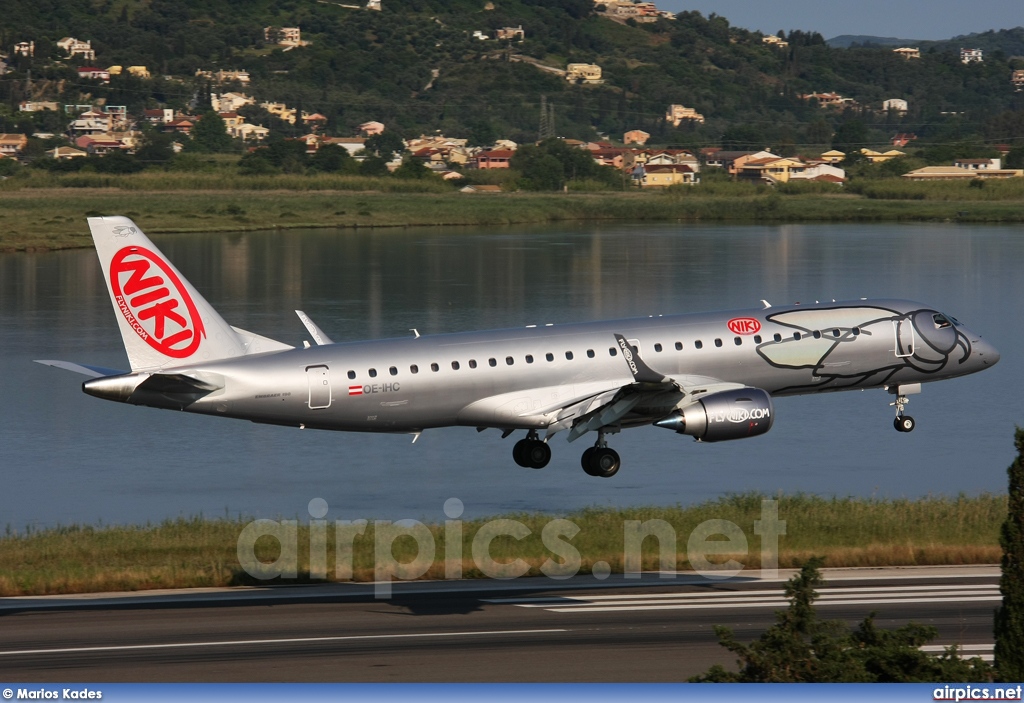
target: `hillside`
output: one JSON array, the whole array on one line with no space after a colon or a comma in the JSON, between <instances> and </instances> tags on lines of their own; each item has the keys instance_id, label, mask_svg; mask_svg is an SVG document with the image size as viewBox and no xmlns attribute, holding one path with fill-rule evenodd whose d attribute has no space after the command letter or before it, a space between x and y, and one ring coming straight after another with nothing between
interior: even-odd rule
<instances>
[{"instance_id":1,"label":"hillside","mask_svg":"<svg viewBox=\"0 0 1024 703\"><path fill-rule=\"evenodd\" d=\"M78 104L100 99L138 111L145 107L195 108L212 87L194 76L197 70L247 69L253 80L245 89L260 101L277 101L328 117L327 132L352 135L360 123L376 119L407 135L439 131L487 145L500 136L522 142L537 139L542 95L553 106L557 136L588 139L601 132L619 139L626 129L650 131L653 142L691 146L762 147L771 143L781 150L828 144L845 122L862 122L857 139L866 144L884 142L894 132L915 132L920 138L944 141L973 137L995 143L1024 138L1021 118L1024 93L1014 91L1009 79L1013 68L1024 68L1024 28L972 36L977 47L1000 46L981 64L966 66L959 62L959 41L923 46L920 60L905 61L885 48L831 48L819 34L792 32L784 49L763 44L761 35L730 26L725 18L690 12L644 24L598 16L591 0L384 0L380 13L322 0L6 0L0 22L0 51L8 55L9 73L0 79L0 131L63 130L60 118L38 115L29 127L16 106L27 98ZM145 65L154 77L114 76L107 86L80 79L74 68L82 59L67 60L55 43L66 36L92 40L96 66ZM573 62L596 63L603 69L603 84L578 85L519 58L558 70ZM264 40L264 27L300 27L307 45L285 50ZM813 92L837 92L856 102L844 110L824 109L798 96ZM665 108L674 103L697 109L706 122L665 123ZM494 29L523 26L525 42L496 41ZM909 101L907 115L883 114L880 103L892 97ZM35 57L14 56L14 44L30 40L35 42ZM288 130L264 115L267 126Z\"/></svg>"}]
</instances>

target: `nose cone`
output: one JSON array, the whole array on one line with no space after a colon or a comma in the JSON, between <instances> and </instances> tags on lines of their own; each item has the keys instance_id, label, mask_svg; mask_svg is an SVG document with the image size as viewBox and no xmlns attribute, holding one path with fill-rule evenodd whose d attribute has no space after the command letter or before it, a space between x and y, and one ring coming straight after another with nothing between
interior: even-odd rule
<instances>
[{"instance_id":1,"label":"nose cone","mask_svg":"<svg viewBox=\"0 0 1024 703\"><path fill-rule=\"evenodd\" d=\"M1000 355L998 351L994 346L982 339L972 341L973 351L980 363L983 364L983 368L994 366L1000 360Z\"/></svg>"}]
</instances>

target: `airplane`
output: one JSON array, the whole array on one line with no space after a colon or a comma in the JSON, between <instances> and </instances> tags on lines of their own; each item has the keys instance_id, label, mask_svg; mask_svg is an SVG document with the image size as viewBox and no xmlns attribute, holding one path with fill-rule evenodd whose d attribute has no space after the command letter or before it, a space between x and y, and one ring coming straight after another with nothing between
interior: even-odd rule
<instances>
[{"instance_id":1,"label":"airplane","mask_svg":"<svg viewBox=\"0 0 1024 703\"><path fill-rule=\"evenodd\" d=\"M85 394L114 401L307 429L413 434L413 442L427 429L454 426L501 430L503 438L523 430L511 453L518 466L540 469L551 460L550 438L564 430L570 443L593 431L597 441L583 452L580 463L588 475L607 478L619 472L620 458L606 438L624 429L652 425L708 443L752 437L769 432L775 419L773 397L881 387L894 396L896 430L910 433L917 423L905 412L908 396L921 392L921 384L971 374L994 366L1001 357L995 348L953 317L921 304L903 300L867 300L774 306L765 301L757 309L430 335L414 334L404 338L334 343L303 311L296 311L313 341L299 348L229 325L128 217L108 216L87 218L131 369L127 372L56 360L37 361L92 377L82 384Z\"/></svg>"}]
</instances>

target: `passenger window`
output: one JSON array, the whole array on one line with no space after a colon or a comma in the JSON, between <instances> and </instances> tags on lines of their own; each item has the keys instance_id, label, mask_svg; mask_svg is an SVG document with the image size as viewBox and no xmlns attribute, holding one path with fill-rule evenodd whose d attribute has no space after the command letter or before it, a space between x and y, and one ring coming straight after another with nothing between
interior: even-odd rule
<instances>
[{"instance_id":1,"label":"passenger window","mask_svg":"<svg viewBox=\"0 0 1024 703\"><path fill-rule=\"evenodd\" d=\"M355 379L356 375L354 371L353 370L349 370L347 374L348 378L351 379Z\"/></svg>"},{"instance_id":2,"label":"passenger window","mask_svg":"<svg viewBox=\"0 0 1024 703\"><path fill-rule=\"evenodd\" d=\"M392 366L389 370L390 375L395 376L397 376L398 372L398 371L397 367Z\"/></svg>"},{"instance_id":3,"label":"passenger window","mask_svg":"<svg viewBox=\"0 0 1024 703\"><path fill-rule=\"evenodd\" d=\"M496 367L497 363L496 359L491 357L488 361L489 366L494 367Z\"/></svg>"},{"instance_id":4,"label":"passenger window","mask_svg":"<svg viewBox=\"0 0 1024 703\"><path fill-rule=\"evenodd\" d=\"M859 336L861 332L860 328L855 326L852 330L854 336Z\"/></svg>"},{"instance_id":5,"label":"passenger window","mask_svg":"<svg viewBox=\"0 0 1024 703\"><path fill-rule=\"evenodd\" d=\"M453 370L459 370L460 366L459 362L457 361L451 361L451 366Z\"/></svg>"},{"instance_id":6,"label":"passenger window","mask_svg":"<svg viewBox=\"0 0 1024 703\"><path fill-rule=\"evenodd\" d=\"M594 358L595 354L594 350L590 349L588 351L587 349L587 354L588 358Z\"/></svg>"},{"instance_id":7,"label":"passenger window","mask_svg":"<svg viewBox=\"0 0 1024 703\"><path fill-rule=\"evenodd\" d=\"M695 348L699 350L703 347L702 341L698 340L694 342L694 344Z\"/></svg>"},{"instance_id":8,"label":"passenger window","mask_svg":"<svg viewBox=\"0 0 1024 703\"><path fill-rule=\"evenodd\" d=\"M418 366L416 365L411 365L410 367L410 371L413 375L418 373Z\"/></svg>"},{"instance_id":9,"label":"passenger window","mask_svg":"<svg viewBox=\"0 0 1024 703\"><path fill-rule=\"evenodd\" d=\"M655 352L662 352L662 345L659 343L655 343L654 348Z\"/></svg>"},{"instance_id":10,"label":"passenger window","mask_svg":"<svg viewBox=\"0 0 1024 703\"><path fill-rule=\"evenodd\" d=\"M738 346L742 345L742 338L738 336L734 338L734 342L736 346Z\"/></svg>"},{"instance_id":11,"label":"passenger window","mask_svg":"<svg viewBox=\"0 0 1024 703\"><path fill-rule=\"evenodd\" d=\"M777 333L776 332L773 336L774 341L777 342L781 342L782 338L781 334Z\"/></svg>"},{"instance_id":12,"label":"passenger window","mask_svg":"<svg viewBox=\"0 0 1024 703\"><path fill-rule=\"evenodd\" d=\"M372 368L368 370L368 375L372 378L377 376L377 370Z\"/></svg>"},{"instance_id":13,"label":"passenger window","mask_svg":"<svg viewBox=\"0 0 1024 703\"><path fill-rule=\"evenodd\" d=\"M683 349L683 345L682 343L677 341L674 346L677 351L681 351Z\"/></svg>"},{"instance_id":14,"label":"passenger window","mask_svg":"<svg viewBox=\"0 0 1024 703\"><path fill-rule=\"evenodd\" d=\"M510 366L514 364L514 360L513 357L509 356L507 357L506 358L506 364Z\"/></svg>"},{"instance_id":15,"label":"passenger window","mask_svg":"<svg viewBox=\"0 0 1024 703\"><path fill-rule=\"evenodd\" d=\"M755 344L761 344L762 342L762 337L759 335L755 335L753 339L754 339Z\"/></svg>"},{"instance_id":16,"label":"passenger window","mask_svg":"<svg viewBox=\"0 0 1024 703\"><path fill-rule=\"evenodd\" d=\"M801 333L799 332L794 332L793 337L794 340L800 340L801 338Z\"/></svg>"},{"instance_id":17,"label":"passenger window","mask_svg":"<svg viewBox=\"0 0 1024 703\"><path fill-rule=\"evenodd\" d=\"M813 331L812 335L814 339L820 339L821 337L821 332L817 330Z\"/></svg>"},{"instance_id":18,"label":"passenger window","mask_svg":"<svg viewBox=\"0 0 1024 703\"><path fill-rule=\"evenodd\" d=\"M472 360L469 360L468 364L471 369L473 369L477 368L477 363L476 361L471 359Z\"/></svg>"},{"instance_id":19,"label":"passenger window","mask_svg":"<svg viewBox=\"0 0 1024 703\"><path fill-rule=\"evenodd\" d=\"M721 347L722 345L722 341L720 338L716 338L715 341L715 346L717 347Z\"/></svg>"},{"instance_id":20,"label":"passenger window","mask_svg":"<svg viewBox=\"0 0 1024 703\"><path fill-rule=\"evenodd\" d=\"M567 360L572 360L573 358L573 352L569 351L565 351L565 356Z\"/></svg>"},{"instance_id":21,"label":"passenger window","mask_svg":"<svg viewBox=\"0 0 1024 703\"><path fill-rule=\"evenodd\" d=\"M551 353L546 353L545 357L547 361L552 362L555 356Z\"/></svg>"},{"instance_id":22,"label":"passenger window","mask_svg":"<svg viewBox=\"0 0 1024 703\"><path fill-rule=\"evenodd\" d=\"M530 364L534 363L534 359L533 355L526 355L525 359L528 364Z\"/></svg>"},{"instance_id":23,"label":"passenger window","mask_svg":"<svg viewBox=\"0 0 1024 703\"><path fill-rule=\"evenodd\" d=\"M434 373L439 371L439 365L436 363L431 363L431 369Z\"/></svg>"},{"instance_id":24,"label":"passenger window","mask_svg":"<svg viewBox=\"0 0 1024 703\"><path fill-rule=\"evenodd\" d=\"M612 358L613 357L617 356L617 349L614 347L610 347L609 350L609 354Z\"/></svg>"},{"instance_id":25,"label":"passenger window","mask_svg":"<svg viewBox=\"0 0 1024 703\"><path fill-rule=\"evenodd\" d=\"M631 347L630 348L634 354L638 354L639 352L639 350L637 346L633 345L628 345Z\"/></svg>"}]
</instances>

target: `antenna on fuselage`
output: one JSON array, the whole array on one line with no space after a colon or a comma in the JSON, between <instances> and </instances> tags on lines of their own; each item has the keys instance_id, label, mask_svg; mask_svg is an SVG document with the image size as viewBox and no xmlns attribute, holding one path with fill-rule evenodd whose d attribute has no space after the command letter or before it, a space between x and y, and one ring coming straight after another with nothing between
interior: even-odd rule
<instances>
[{"instance_id":1,"label":"antenna on fuselage","mask_svg":"<svg viewBox=\"0 0 1024 703\"><path fill-rule=\"evenodd\" d=\"M410 331L413 331L415 336L415 338L419 338L421 336L417 329L415 328L410 328Z\"/></svg>"},{"instance_id":2,"label":"antenna on fuselage","mask_svg":"<svg viewBox=\"0 0 1024 703\"><path fill-rule=\"evenodd\" d=\"M767 300L763 299L760 302L764 305L764 309L767 309L772 307L772 306Z\"/></svg>"}]
</instances>

